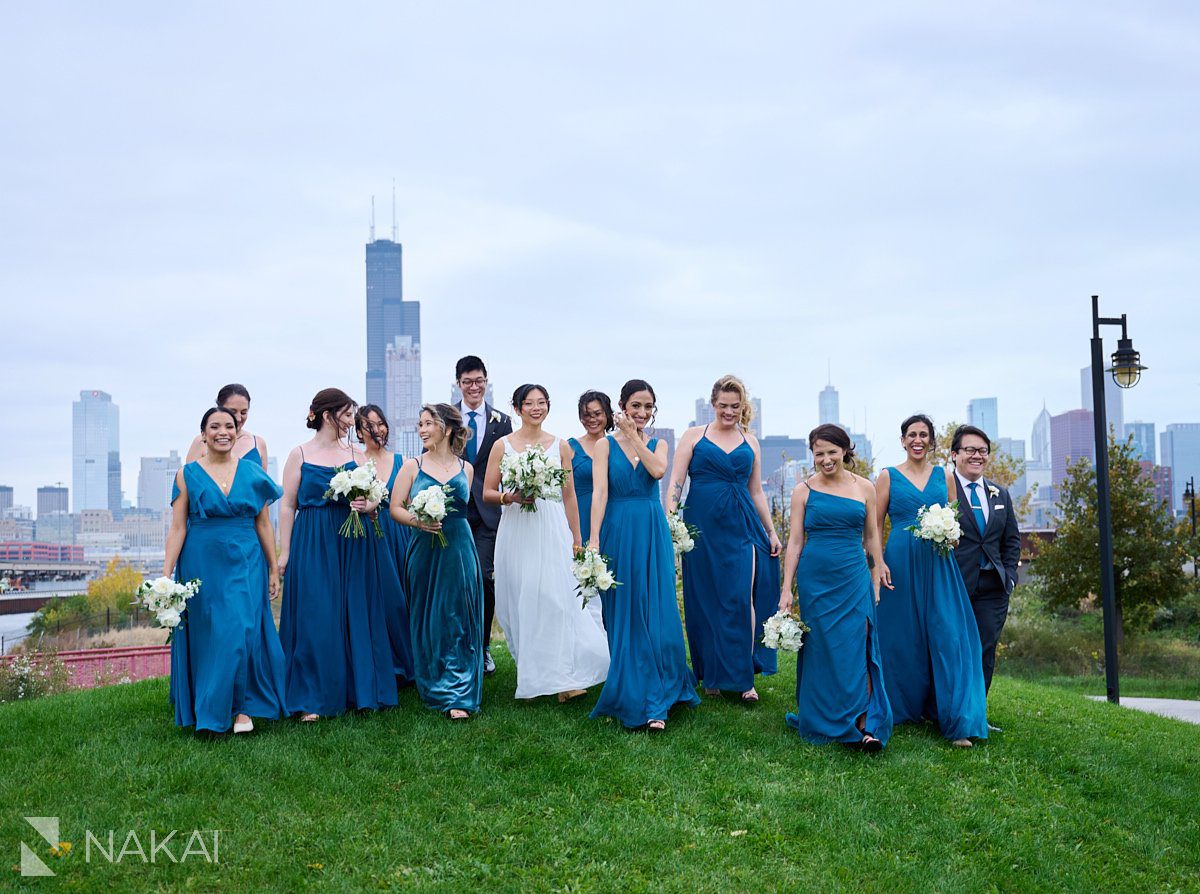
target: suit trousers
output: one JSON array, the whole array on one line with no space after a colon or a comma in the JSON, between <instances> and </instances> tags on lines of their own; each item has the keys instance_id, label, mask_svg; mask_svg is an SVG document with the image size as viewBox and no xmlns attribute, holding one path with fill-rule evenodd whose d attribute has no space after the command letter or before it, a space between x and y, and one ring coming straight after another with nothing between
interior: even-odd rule
<instances>
[{"instance_id":1,"label":"suit trousers","mask_svg":"<svg viewBox=\"0 0 1200 894\"><path fill-rule=\"evenodd\" d=\"M480 563L483 582L485 648L490 648L491 635L495 611L494 557L496 532L484 523L480 522L470 525Z\"/></svg>"},{"instance_id":2,"label":"suit trousers","mask_svg":"<svg viewBox=\"0 0 1200 894\"><path fill-rule=\"evenodd\" d=\"M1009 596L999 570L995 569L981 570L975 592L971 594L970 601L978 626L982 650L982 657L985 689L990 689L995 663L997 648L1009 608Z\"/></svg>"}]
</instances>

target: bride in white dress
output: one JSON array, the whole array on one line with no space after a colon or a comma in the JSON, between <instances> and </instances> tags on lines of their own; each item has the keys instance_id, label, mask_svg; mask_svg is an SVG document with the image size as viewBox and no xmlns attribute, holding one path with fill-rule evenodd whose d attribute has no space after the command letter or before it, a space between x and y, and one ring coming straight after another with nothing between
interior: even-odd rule
<instances>
[{"instance_id":1,"label":"bride in white dress","mask_svg":"<svg viewBox=\"0 0 1200 894\"><path fill-rule=\"evenodd\" d=\"M576 504L570 467L572 454L568 444L541 429L550 407L548 393L541 385L523 385L514 393L513 406L523 423L517 431L495 443L489 456L484 485L484 501L503 506L495 547L496 618L504 631L508 648L517 666L516 698L530 698L557 693L560 703L584 693L587 688L605 682L609 664L608 644L596 598L583 610L572 571L572 545L580 546ZM535 512L523 509L521 495L501 490L500 462L506 452L522 452L535 445L543 446L549 458L568 471L562 490L562 501L537 499Z\"/></svg>"}]
</instances>

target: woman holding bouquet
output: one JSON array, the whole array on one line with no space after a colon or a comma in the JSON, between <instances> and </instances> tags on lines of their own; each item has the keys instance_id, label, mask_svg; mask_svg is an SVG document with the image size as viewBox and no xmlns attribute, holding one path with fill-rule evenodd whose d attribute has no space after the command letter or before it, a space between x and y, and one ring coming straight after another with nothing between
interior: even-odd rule
<instances>
[{"instance_id":1,"label":"woman holding bouquet","mask_svg":"<svg viewBox=\"0 0 1200 894\"><path fill-rule=\"evenodd\" d=\"M774 674L777 669L776 653L762 644L763 622L775 612L780 586L778 556L782 550L762 486L759 444L747 430L753 410L742 381L728 374L714 383L710 399L716 415L712 423L687 429L677 447L668 496L668 512L678 509L686 479L691 479L683 520L701 531L694 549L682 555L684 614L693 670L708 696L723 691L739 692L743 702L754 703L759 698L754 686L754 674Z\"/></svg>"},{"instance_id":2,"label":"woman holding bouquet","mask_svg":"<svg viewBox=\"0 0 1200 894\"><path fill-rule=\"evenodd\" d=\"M318 392L310 405L306 425L316 432L311 440L291 450L284 469L284 492L279 525L280 548L279 569L285 580L280 633L287 665L285 705L289 714L299 713L305 722L355 709L372 709L397 705L396 679L380 589L367 585L372 576L368 537L375 537L368 523L365 537L345 537L339 532L351 511L370 515L377 506L360 498L349 502L325 495L338 468L353 469L365 461L364 454L349 443L348 434L354 424L355 403L344 391L332 387Z\"/></svg>"},{"instance_id":3,"label":"woman holding bouquet","mask_svg":"<svg viewBox=\"0 0 1200 894\"><path fill-rule=\"evenodd\" d=\"M165 550L164 577L176 570L178 581L200 580L200 590L189 600L183 623L172 636L170 691L177 725L218 732L246 733L253 729L252 717L275 719L283 712L284 661L269 602L278 593L279 579L275 570L275 539L266 508L280 496L280 489L254 460L233 458L239 428L234 413L215 407L203 414L200 439L205 449L200 458L185 465L176 475L177 494L173 500L171 522Z\"/></svg>"},{"instance_id":4,"label":"woman holding bouquet","mask_svg":"<svg viewBox=\"0 0 1200 894\"><path fill-rule=\"evenodd\" d=\"M240 384L232 383L221 388L218 392L215 405L231 412L237 424L238 431L232 455L236 459L246 459L259 464L266 471L268 461L267 448L264 439L249 432L244 427L250 409L250 396L246 387ZM185 464L200 458L205 453L206 447L202 436L197 436L190 446L185 459Z\"/></svg>"},{"instance_id":5,"label":"woman holding bouquet","mask_svg":"<svg viewBox=\"0 0 1200 894\"><path fill-rule=\"evenodd\" d=\"M933 422L919 413L901 423L901 443L907 459L898 466L882 470L876 482L876 510L881 529L886 515L892 519L884 556L884 570L896 588L882 596L878 611L880 640L885 682L897 724L930 718L938 723L943 735L958 747L971 747L973 738L987 738L986 701L978 630L957 562L951 555L941 553L928 541L917 538L907 527L916 525L920 509L934 504L947 505L957 498L953 471L935 466L930 458L935 446Z\"/></svg>"},{"instance_id":6,"label":"woman holding bouquet","mask_svg":"<svg viewBox=\"0 0 1200 894\"><path fill-rule=\"evenodd\" d=\"M418 692L426 706L446 713L451 720L463 720L480 710L484 669L484 624L483 583L479 561L466 514L474 469L461 458L470 434L458 410L447 403L422 407L417 431L427 451L420 457L406 460L398 473L390 502L390 516L398 523L418 529L411 534L406 560L411 637L414 659L414 677ZM414 500L426 489L446 492L446 515L442 521L429 521L412 511Z\"/></svg>"},{"instance_id":7,"label":"woman holding bouquet","mask_svg":"<svg viewBox=\"0 0 1200 894\"><path fill-rule=\"evenodd\" d=\"M583 392L578 401L578 416L586 432L582 437L568 439L572 452L571 468L578 513L578 521L582 543L587 543L590 535L590 515L593 486L592 481L593 456L596 444L605 438L606 434L616 428L610 399L607 394L594 390Z\"/></svg>"},{"instance_id":8,"label":"woman holding bouquet","mask_svg":"<svg viewBox=\"0 0 1200 894\"><path fill-rule=\"evenodd\" d=\"M877 588L888 585L883 573L880 542L874 510L875 494L870 482L849 471L855 452L847 434L839 425L823 424L808 435L817 474L796 486L791 497L790 532L784 564L779 610L792 609L792 583L796 581L801 618L810 628L797 655L797 711L785 717L802 738L813 744L839 742L877 753L891 736L892 716L883 680L875 618ZM864 547L876 566L874 576L868 568Z\"/></svg>"},{"instance_id":9,"label":"woman holding bouquet","mask_svg":"<svg viewBox=\"0 0 1200 894\"><path fill-rule=\"evenodd\" d=\"M525 384L515 390L511 404L521 419L521 428L497 441L489 456L483 492L485 502L504 507L497 533L495 557L496 615L517 668L516 699L556 694L560 702L585 694L588 688L605 680L610 656L598 605L582 609L572 569L572 548L581 546L571 466L573 450L559 438L541 429L551 405L544 386ZM505 456L537 456L529 451L543 451L549 472L558 472L562 482L542 488L544 496L533 498L512 487L502 490L501 465Z\"/></svg>"},{"instance_id":10,"label":"woman holding bouquet","mask_svg":"<svg viewBox=\"0 0 1200 894\"><path fill-rule=\"evenodd\" d=\"M644 434L655 413L655 393L646 381L635 379L623 385L618 403L622 413L616 418L617 434L596 442L594 455L590 545L609 557L609 568L620 585L613 596L603 598L602 611L609 642L610 662L608 676L591 717L613 716L627 727L663 731L669 710L677 704L698 705L695 678L686 661L683 633L676 599L674 548L657 487L667 468L667 444Z\"/></svg>"},{"instance_id":11,"label":"woman holding bouquet","mask_svg":"<svg viewBox=\"0 0 1200 894\"><path fill-rule=\"evenodd\" d=\"M409 529L395 522L390 516L390 496L404 457L387 450L391 428L381 408L370 403L359 408L355 418L355 427L358 440L363 444L366 461L373 462L377 478L385 484L389 495L380 504L378 520L383 533L383 538L365 537L370 554L371 585L379 590L385 614L386 629L391 646L393 668L399 687L413 682L413 661L404 569L409 539Z\"/></svg>"}]
</instances>

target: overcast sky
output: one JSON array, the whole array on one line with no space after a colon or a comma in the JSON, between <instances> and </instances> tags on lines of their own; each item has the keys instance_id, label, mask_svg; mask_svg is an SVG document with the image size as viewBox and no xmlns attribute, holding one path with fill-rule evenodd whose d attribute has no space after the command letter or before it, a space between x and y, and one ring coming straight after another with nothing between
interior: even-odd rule
<instances>
[{"instance_id":1,"label":"overcast sky","mask_svg":"<svg viewBox=\"0 0 1200 894\"><path fill-rule=\"evenodd\" d=\"M899 459L897 421L915 410L962 421L970 397L998 396L1001 434L1025 438L1044 401L1052 413L1078 407L1095 291L1106 314L1129 313L1133 340L1151 371L1126 400L1126 419L1200 422L1200 301L1200 12L1190 3L862 3L846 9L790 3L320 3L6 3L0 35L0 74L5 90L0 162L0 278L4 339L0 479L31 505L36 485L71 480L71 402L81 389L106 389L120 406L124 492L136 497L138 457L185 449L220 384L239 380L254 394L249 426L279 455L306 438L305 409L315 390L333 384L361 396L365 363L364 247L374 193L379 236L390 235L393 178L407 298L422 301L425 397L445 400L459 354L482 354L500 396L529 379L548 385L555 405L548 429L575 433L574 397L587 386L616 391L627 377L646 377L657 387L662 423L682 428L719 374L736 372L763 401L765 431L803 437L817 420L817 396L830 365L846 423L869 434L885 463Z\"/></svg>"}]
</instances>

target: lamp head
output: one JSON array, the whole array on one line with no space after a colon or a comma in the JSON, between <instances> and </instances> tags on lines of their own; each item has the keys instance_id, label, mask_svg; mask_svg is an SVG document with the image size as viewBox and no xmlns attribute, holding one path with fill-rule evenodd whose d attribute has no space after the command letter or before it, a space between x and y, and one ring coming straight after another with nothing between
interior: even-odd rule
<instances>
[{"instance_id":1,"label":"lamp head","mask_svg":"<svg viewBox=\"0 0 1200 894\"><path fill-rule=\"evenodd\" d=\"M1139 381L1142 371L1148 369L1140 363L1140 353L1133 348L1131 338L1119 338L1117 350L1112 353L1112 365L1110 369L1114 382L1120 387L1126 389L1134 387Z\"/></svg>"}]
</instances>

